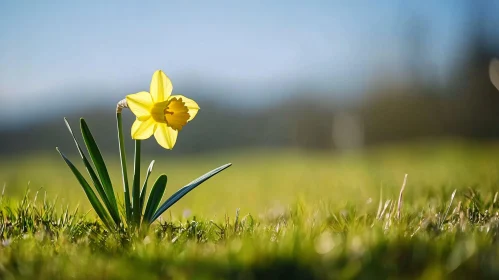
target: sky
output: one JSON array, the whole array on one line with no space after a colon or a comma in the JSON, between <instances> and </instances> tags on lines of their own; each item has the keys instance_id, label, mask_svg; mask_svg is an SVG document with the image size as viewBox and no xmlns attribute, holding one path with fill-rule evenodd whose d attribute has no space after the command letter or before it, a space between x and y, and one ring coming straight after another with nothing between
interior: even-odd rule
<instances>
[{"instance_id":1,"label":"sky","mask_svg":"<svg viewBox=\"0 0 499 280\"><path fill-rule=\"evenodd\" d=\"M359 91L381 69L395 73L405 65L411 19L417 18L430 42L426 59L434 65L436 73L444 75L459 53L463 31L466 27L466 10L468 1L397 1L391 0L369 1L99 1L46 1L0 0L0 96L3 109L0 113L0 124L9 119L34 114L42 114L83 102L115 102L121 97L116 95L123 91L123 97L133 90L148 90L151 74L158 69L164 70L173 81L175 91L195 85L220 85L234 91L229 97L226 91L211 97L250 102L267 97L280 89L289 89L302 86L333 87L344 93Z\"/></svg>"}]
</instances>

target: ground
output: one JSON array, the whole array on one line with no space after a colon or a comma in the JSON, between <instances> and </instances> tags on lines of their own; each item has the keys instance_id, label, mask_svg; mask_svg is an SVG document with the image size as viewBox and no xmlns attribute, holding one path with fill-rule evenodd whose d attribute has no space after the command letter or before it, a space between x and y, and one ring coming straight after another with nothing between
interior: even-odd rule
<instances>
[{"instance_id":1,"label":"ground","mask_svg":"<svg viewBox=\"0 0 499 280\"><path fill-rule=\"evenodd\" d=\"M167 152L163 155L156 155L155 177L162 173L168 174L167 195L208 170L228 162L235 164L195 190L164 214L146 235L136 235L129 232L111 233L105 230L89 207L83 192L61 159L48 154L26 155L0 159L0 181L5 182L5 192L0 204L0 239L0 279L38 278L43 279L114 279L121 278L154 279L204 279L221 278L238 279L279 278L283 279L416 278L499 278L499 247L496 241L499 228L498 198L499 166L499 145L494 143L443 142L373 148L363 152L337 152L282 150L234 151L201 156L169 157ZM121 195L118 160L117 155L106 155L117 194ZM399 193L406 173L408 177L399 208Z\"/></svg>"}]
</instances>

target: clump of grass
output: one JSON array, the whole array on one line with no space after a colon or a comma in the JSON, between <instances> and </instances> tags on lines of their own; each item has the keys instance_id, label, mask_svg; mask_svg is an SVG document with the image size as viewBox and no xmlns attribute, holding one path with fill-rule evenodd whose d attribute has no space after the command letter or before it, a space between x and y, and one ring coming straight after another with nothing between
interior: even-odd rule
<instances>
[{"instance_id":1,"label":"clump of grass","mask_svg":"<svg viewBox=\"0 0 499 280\"><path fill-rule=\"evenodd\" d=\"M193 217L188 219L169 219L153 225L148 235L140 239L128 237L108 229L91 214L81 214L75 209L59 206L56 200L40 199L38 192L33 195L28 192L16 204L3 195L0 201L0 275L1 279L36 278L65 279L70 278L139 278L144 279L187 278L288 278L292 279L315 278L382 278L393 277L414 278L473 277L491 278L499 276L499 247L497 241L499 229L499 209L497 193L482 193L475 188L434 196L421 196L428 201L438 201L422 207L416 206L406 198L399 213L396 197L380 198L381 209L368 209L360 205L337 206L322 202L314 205L299 201L276 212L257 216L239 210L218 220Z\"/></svg>"}]
</instances>

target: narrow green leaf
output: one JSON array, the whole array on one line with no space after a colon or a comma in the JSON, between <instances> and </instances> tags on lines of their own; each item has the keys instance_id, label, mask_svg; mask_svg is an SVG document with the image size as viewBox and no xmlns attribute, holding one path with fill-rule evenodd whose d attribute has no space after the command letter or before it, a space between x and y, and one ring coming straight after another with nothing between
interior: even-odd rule
<instances>
[{"instance_id":1,"label":"narrow green leaf","mask_svg":"<svg viewBox=\"0 0 499 280\"><path fill-rule=\"evenodd\" d=\"M141 140L135 140L135 144L134 165L134 175L132 187L132 206L133 220L135 225L139 225L141 216L140 207L140 169L141 147Z\"/></svg>"},{"instance_id":2,"label":"narrow green leaf","mask_svg":"<svg viewBox=\"0 0 499 280\"><path fill-rule=\"evenodd\" d=\"M119 226L121 222L121 220L118 212L113 208L108 199L104 189L90 163L84 154L71 128L71 127L66 118L64 118L65 123L70 133L73 138L80 155L87 170L101 199L114 220L115 224Z\"/></svg>"},{"instance_id":3,"label":"narrow green leaf","mask_svg":"<svg viewBox=\"0 0 499 280\"><path fill-rule=\"evenodd\" d=\"M92 189L88 183L82 175L78 170L64 154L57 148L56 149L69 167L75 176L82 187L88 198L93 208L97 214L106 226L110 229L112 229L111 224L112 224L111 219Z\"/></svg>"},{"instance_id":4,"label":"narrow green leaf","mask_svg":"<svg viewBox=\"0 0 499 280\"><path fill-rule=\"evenodd\" d=\"M96 169L98 173L107 197L114 210L119 213L117 203L111 181L104 160L98 147L83 117L80 121L81 130L83 138L90 156Z\"/></svg>"},{"instance_id":5,"label":"narrow green leaf","mask_svg":"<svg viewBox=\"0 0 499 280\"><path fill-rule=\"evenodd\" d=\"M119 141L120 157L122 173L122 179L124 195L125 210L126 216L126 220L129 221L131 220L132 213L129 190L129 184L127 172L126 154L124 140L122 124L122 114L118 112L116 115L117 121L118 139Z\"/></svg>"},{"instance_id":6,"label":"narrow green leaf","mask_svg":"<svg viewBox=\"0 0 499 280\"><path fill-rule=\"evenodd\" d=\"M146 173L146 175L142 188L140 195L140 212L143 213L144 207L145 198L147 194L147 188L148 180L153 168L155 161L153 160L150 164Z\"/></svg>"},{"instance_id":7,"label":"narrow green leaf","mask_svg":"<svg viewBox=\"0 0 499 280\"><path fill-rule=\"evenodd\" d=\"M163 203L156 212L151 219L150 223L154 222L159 216L189 192L207 180L232 165L230 162L213 170L207 173L188 184L180 189Z\"/></svg>"},{"instance_id":8,"label":"narrow green leaf","mask_svg":"<svg viewBox=\"0 0 499 280\"><path fill-rule=\"evenodd\" d=\"M164 173L158 177L151 190L151 194L150 194L144 214L143 222L149 224L153 215L161 201L166 187L167 181L167 177Z\"/></svg>"}]
</instances>

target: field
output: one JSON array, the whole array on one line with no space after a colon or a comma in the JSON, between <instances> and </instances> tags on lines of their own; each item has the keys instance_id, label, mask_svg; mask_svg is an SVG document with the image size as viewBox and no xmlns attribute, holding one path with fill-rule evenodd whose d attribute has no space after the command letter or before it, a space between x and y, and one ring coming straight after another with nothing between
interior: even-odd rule
<instances>
[{"instance_id":1,"label":"field","mask_svg":"<svg viewBox=\"0 0 499 280\"><path fill-rule=\"evenodd\" d=\"M5 192L0 203L0 279L114 279L118 278L139 279L260 279L264 277L274 279L321 279L452 278L499 278L499 246L496 241L499 231L499 203L497 194L499 178L499 145L495 143L473 143L454 141L374 148L363 152L336 152L285 150L262 150L238 151L183 157L155 156L156 164L153 177L165 172L168 176L167 196L206 171L230 161L234 165L189 194L162 216L146 236L136 236L128 233L110 234L97 220L76 180L56 153L51 154L21 155L15 158L3 158L0 163L0 183L5 182ZM122 194L117 154L111 154L106 157L117 193ZM406 173L408 177L399 208L399 194ZM152 158L146 157L143 162L143 170Z\"/></svg>"}]
</instances>

